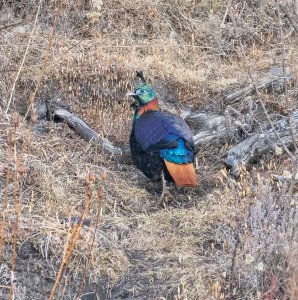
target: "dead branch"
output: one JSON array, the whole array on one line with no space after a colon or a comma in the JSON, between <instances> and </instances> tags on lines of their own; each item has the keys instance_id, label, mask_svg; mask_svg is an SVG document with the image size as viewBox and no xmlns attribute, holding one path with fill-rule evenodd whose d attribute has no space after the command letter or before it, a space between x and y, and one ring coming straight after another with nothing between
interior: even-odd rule
<instances>
[{"instance_id":1,"label":"dead branch","mask_svg":"<svg viewBox=\"0 0 298 300\"><path fill-rule=\"evenodd\" d=\"M288 19L291 24L293 27L296 33L297 35L298 33L298 29L295 24L295 23L290 16L288 11L287 10L285 6L279 4L280 7L283 12Z\"/></svg>"},{"instance_id":2,"label":"dead branch","mask_svg":"<svg viewBox=\"0 0 298 300\"><path fill-rule=\"evenodd\" d=\"M109 154L121 156L122 155L122 151L120 148L113 146L111 142L107 139L103 138L87 125L85 122L75 115L63 108L57 108L52 112L54 116L63 120L72 128L85 140L89 142L91 141L98 142L102 145L104 151Z\"/></svg>"},{"instance_id":3,"label":"dead branch","mask_svg":"<svg viewBox=\"0 0 298 300\"><path fill-rule=\"evenodd\" d=\"M273 129L270 129L268 132L260 134L255 134L236 145L229 150L227 157L224 161L226 165L230 168L232 172L236 175L239 173L238 168L241 163L247 164L255 161L262 155L269 152L273 152L277 146L282 146L280 140L288 147L293 146L293 141L291 131L290 131L288 118L285 117L281 120L277 122ZM298 110L295 110L292 116L292 122L294 129L298 129ZM280 138L278 139L276 134L274 131L275 130ZM297 133L294 137L297 138Z\"/></svg>"},{"instance_id":4,"label":"dead branch","mask_svg":"<svg viewBox=\"0 0 298 300\"><path fill-rule=\"evenodd\" d=\"M183 116L186 121L189 125L193 132L195 132L194 137L194 142L196 147L213 142L213 141L217 140L217 143L224 140L226 141L230 139L231 136L235 129L236 128L232 126L231 121L227 116L211 114L203 113L189 113Z\"/></svg>"},{"instance_id":5,"label":"dead branch","mask_svg":"<svg viewBox=\"0 0 298 300\"><path fill-rule=\"evenodd\" d=\"M19 25L23 24L23 21L15 23L7 25L6 25L0 28L0 31L2 31L2 30L18 26Z\"/></svg>"}]
</instances>

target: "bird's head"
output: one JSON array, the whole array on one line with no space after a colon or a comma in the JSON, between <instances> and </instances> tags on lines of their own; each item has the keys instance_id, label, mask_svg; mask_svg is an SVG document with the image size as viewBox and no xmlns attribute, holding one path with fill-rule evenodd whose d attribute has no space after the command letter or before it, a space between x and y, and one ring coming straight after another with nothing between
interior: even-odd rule
<instances>
[{"instance_id":1,"label":"bird's head","mask_svg":"<svg viewBox=\"0 0 298 300\"><path fill-rule=\"evenodd\" d=\"M137 102L138 106L143 106L149 103L153 100L155 99L156 95L154 90L151 84L145 83L141 83L137 85L133 92L129 92L128 91L127 96L132 96Z\"/></svg>"}]
</instances>

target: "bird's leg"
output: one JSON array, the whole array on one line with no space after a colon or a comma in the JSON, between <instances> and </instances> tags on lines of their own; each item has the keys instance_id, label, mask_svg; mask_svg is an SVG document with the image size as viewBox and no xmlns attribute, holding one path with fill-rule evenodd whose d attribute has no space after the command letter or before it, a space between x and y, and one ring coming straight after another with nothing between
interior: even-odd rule
<instances>
[{"instance_id":1,"label":"bird's leg","mask_svg":"<svg viewBox=\"0 0 298 300\"><path fill-rule=\"evenodd\" d=\"M162 193L160 197L160 199L158 205L158 206L162 203L167 189L166 184L165 175L164 177L164 173L162 170L161 180L162 178Z\"/></svg>"}]
</instances>

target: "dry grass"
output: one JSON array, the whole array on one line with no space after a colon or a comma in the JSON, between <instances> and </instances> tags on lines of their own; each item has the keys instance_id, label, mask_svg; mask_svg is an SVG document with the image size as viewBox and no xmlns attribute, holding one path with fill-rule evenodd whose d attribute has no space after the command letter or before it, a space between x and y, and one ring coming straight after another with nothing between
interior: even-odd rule
<instances>
[{"instance_id":1,"label":"dry grass","mask_svg":"<svg viewBox=\"0 0 298 300\"><path fill-rule=\"evenodd\" d=\"M3 257L0 273L0 291L2 299L8 297L9 287L17 299L37 299L49 297L60 267L60 281L55 294L57 299L73 299L82 287L88 285L102 297L115 299L122 297L141 299L272 299L296 299L298 291L297 280L297 192L290 198L287 183L277 184L271 180L272 173L282 174L286 170L291 171L289 160L283 155L272 162L269 154L255 166L243 171L241 179L236 181L226 175L221 164L223 149L203 149L199 151L201 186L195 191L175 190L165 210L156 208L158 187L150 182L131 165L122 165L103 154L100 147L91 146L78 138L66 125L52 122L37 123L28 134L29 121L25 119L16 124L14 110L22 114L26 113L30 94L43 78L36 98L43 101L60 98L70 104L72 110L87 120L92 127L117 144L126 144L130 131L132 114L129 101L122 96L134 85L134 71L140 69L158 86L162 86L169 94L162 96L175 98L182 104L219 112L223 112L222 94L246 85L250 79L245 69L248 63L256 80L273 65L281 65L282 60L279 35L279 22L275 1L265 1L257 7L255 1L239 1L230 8L225 1L95 1L61 1L57 31L53 38L47 66L42 72L54 17L54 5L52 1L43 6L28 53L16 85L9 114L4 114L12 87L26 48L34 20L36 1L6 1L0 4L0 70L3 75L0 84L1 113L0 118L0 198L8 200L8 205L1 201L3 236ZM283 14L283 29L286 45L285 57L290 70L297 72L297 39L288 18ZM37 251L40 264L32 269L34 274L29 284L25 282L26 271L22 271L23 253L29 243ZM273 111L273 102L285 109L285 95L270 95L266 101L266 106ZM38 286L42 295L30 289L35 276L48 279L47 283ZM233 106L245 114L249 103L258 103L255 97ZM297 19L290 1L281 1L293 20ZM16 259L15 283L10 279L11 262ZM289 97L294 104L296 90L289 90ZM14 231L16 237L17 255L13 255ZM103 198L97 196L101 186L105 190ZM242 59L242 49L245 49L246 62ZM15 132L15 139L11 139L9 132ZM14 230L18 214L18 231Z\"/></svg>"}]
</instances>

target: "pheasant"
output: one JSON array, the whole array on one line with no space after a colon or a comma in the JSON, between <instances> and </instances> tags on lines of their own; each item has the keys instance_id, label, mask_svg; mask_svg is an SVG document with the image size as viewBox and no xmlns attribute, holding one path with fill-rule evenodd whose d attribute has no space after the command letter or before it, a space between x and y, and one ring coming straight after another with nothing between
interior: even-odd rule
<instances>
[{"instance_id":1,"label":"pheasant","mask_svg":"<svg viewBox=\"0 0 298 300\"><path fill-rule=\"evenodd\" d=\"M193 165L194 151L194 144L192 134L190 129L186 122L181 118L171 113L160 111L157 97L152 85L146 82L142 72L137 72L137 76L141 78L142 82L136 86L133 92L128 92L127 95L132 97L137 101L134 105L135 110L130 140L130 147L133 160L138 169L142 171L148 178L154 181L158 181L162 180L162 192L160 202L161 203L165 194L166 186L166 181L174 181L177 186L197 187L198 183L197 176Z\"/></svg>"}]
</instances>

